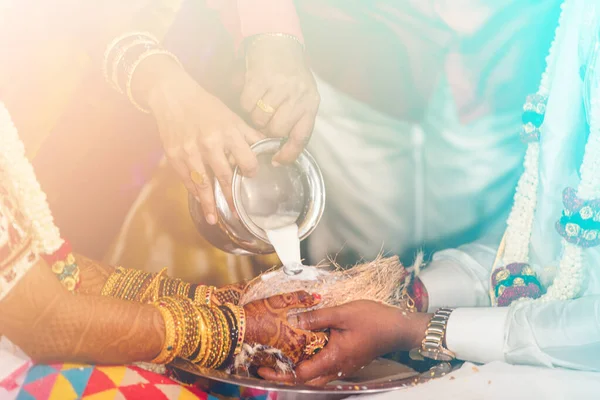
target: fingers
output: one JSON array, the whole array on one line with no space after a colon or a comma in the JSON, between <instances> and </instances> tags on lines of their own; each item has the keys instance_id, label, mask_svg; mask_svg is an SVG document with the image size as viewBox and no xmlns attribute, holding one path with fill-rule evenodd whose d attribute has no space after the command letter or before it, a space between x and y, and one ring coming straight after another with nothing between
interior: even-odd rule
<instances>
[{"instance_id":1,"label":"fingers","mask_svg":"<svg viewBox=\"0 0 600 400\"><path fill-rule=\"evenodd\" d=\"M262 97L258 99L255 107L251 113L251 118L256 126L263 127L267 126L277 113L284 102L290 95L290 90L282 85L277 85L266 92ZM264 109L268 109L268 111Z\"/></svg>"},{"instance_id":2,"label":"fingers","mask_svg":"<svg viewBox=\"0 0 600 400\"><path fill-rule=\"evenodd\" d=\"M273 368L262 367L257 370L258 375L264 379L271 381L283 383L294 383L296 379L294 373L285 373L287 374L276 372Z\"/></svg>"},{"instance_id":3,"label":"fingers","mask_svg":"<svg viewBox=\"0 0 600 400\"><path fill-rule=\"evenodd\" d=\"M304 383L308 386L318 387L322 387L324 386L328 383L336 380L341 378L337 375L328 375L326 376L321 376L312 380L306 382Z\"/></svg>"},{"instance_id":4,"label":"fingers","mask_svg":"<svg viewBox=\"0 0 600 400\"><path fill-rule=\"evenodd\" d=\"M320 302L320 296L316 295L312 295L305 291L298 291L296 292L278 295L267 298L266 301L272 309L287 311L298 308L309 308L314 306Z\"/></svg>"},{"instance_id":5,"label":"fingers","mask_svg":"<svg viewBox=\"0 0 600 400\"><path fill-rule=\"evenodd\" d=\"M250 127L244 123L239 124L239 130L240 130L244 138L249 145L252 145L257 142L266 138L266 136L260 132Z\"/></svg>"},{"instance_id":6,"label":"fingers","mask_svg":"<svg viewBox=\"0 0 600 400\"><path fill-rule=\"evenodd\" d=\"M314 126L314 117L310 114L305 114L297 123L292 130L288 139L279 151L274 155L273 160L274 163L287 164L294 162L308 143Z\"/></svg>"},{"instance_id":7,"label":"fingers","mask_svg":"<svg viewBox=\"0 0 600 400\"><path fill-rule=\"evenodd\" d=\"M310 359L299 364L295 370L297 379L302 382L310 382L325 377L333 376L337 377L338 371L339 369L337 364L337 360L335 356L337 349L335 346L327 347ZM319 380L315 383L321 383Z\"/></svg>"},{"instance_id":8,"label":"fingers","mask_svg":"<svg viewBox=\"0 0 600 400\"><path fill-rule=\"evenodd\" d=\"M251 177L255 175L258 169L258 160L255 153L251 149L249 145L241 135L234 135L231 139L229 149L241 171L244 176Z\"/></svg>"},{"instance_id":9,"label":"fingers","mask_svg":"<svg viewBox=\"0 0 600 400\"><path fill-rule=\"evenodd\" d=\"M207 173L206 169L198 150L196 146L193 150L190 146L185 152L184 157L169 157L174 167L181 177L188 190L195 194L197 199L201 205L206 221L211 225L217 224L217 217L213 189L210 177Z\"/></svg>"},{"instance_id":10,"label":"fingers","mask_svg":"<svg viewBox=\"0 0 600 400\"><path fill-rule=\"evenodd\" d=\"M216 145L216 144L204 150L207 158L207 161L211 168L213 173L217 180L224 196L232 210L234 210L233 202L232 189L233 170L226 156L222 145Z\"/></svg>"},{"instance_id":11,"label":"fingers","mask_svg":"<svg viewBox=\"0 0 600 400\"><path fill-rule=\"evenodd\" d=\"M289 100L278 107L269 122L266 129L271 137L280 137L285 138L289 137L293 128L302 117L305 112L302 106L295 101Z\"/></svg>"},{"instance_id":12,"label":"fingers","mask_svg":"<svg viewBox=\"0 0 600 400\"><path fill-rule=\"evenodd\" d=\"M343 323L344 319L342 315L340 307L331 307L329 308L323 308L318 310L300 313L289 317L288 321L292 326L309 331L329 329L344 329Z\"/></svg>"},{"instance_id":13,"label":"fingers","mask_svg":"<svg viewBox=\"0 0 600 400\"><path fill-rule=\"evenodd\" d=\"M251 113L254 109L259 99L260 99L265 95L267 91L267 87L262 82L262 80L256 79L247 80L241 95L240 99L240 103L242 107L247 113Z\"/></svg>"},{"instance_id":14,"label":"fingers","mask_svg":"<svg viewBox=\"0 0 600 400\"><path fill-rule=\"evenodd\" d=\"M179 176L182 182L188 191L193 194L197 201L201 204L199 192L196 187L191 178L191 171L187 166L179 157L172 155L166 155L172 167ZM204 206L203 209L204 212Z\"/></svg>"}]
</instances>

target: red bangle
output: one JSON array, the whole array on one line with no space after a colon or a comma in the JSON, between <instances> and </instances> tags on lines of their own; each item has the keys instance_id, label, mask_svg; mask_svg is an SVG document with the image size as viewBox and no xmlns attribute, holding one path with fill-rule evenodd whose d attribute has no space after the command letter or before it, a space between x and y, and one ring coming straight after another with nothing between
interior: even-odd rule
<instances>
[{"instance_id":1,"label":"red bangle","mask_svg":"<svg viewBox=\"0 0 600 400\"><path fill-rule=\"evenodd\" d=\"M64 242L58 250L51 254L43 254L42 257L49 265L51 265L58 261L64 261L71 252L72 254L72 249L70 243L64 239Z\"/></svg>"},{"instance_id":2,"label":"red bangle","mask_svg":"<svg viewBox=\"0 0 600 400\"><path fill-rule=\"evenodd\" d=\"M51 268L52 271L67 290L71 292L75 291L80 286L80 277L79 268L72 253L72 249L68 241L65 241L58 250L51 254L45 254L41 256Z\"/></svg>"},{"instance_id":3,"label":"red bangle","mask_svg":"<svg viewBox=\"0 0 600 400\"><path fill-rule=\"evenodd\" d=\"M409 296L414 300L415 307L418 312L425 312L426 304L428 304L428 294L426 288L422 282L419 278L415 277L413 280L411 285L409 289Z\"/></svg>"}]
</instances>

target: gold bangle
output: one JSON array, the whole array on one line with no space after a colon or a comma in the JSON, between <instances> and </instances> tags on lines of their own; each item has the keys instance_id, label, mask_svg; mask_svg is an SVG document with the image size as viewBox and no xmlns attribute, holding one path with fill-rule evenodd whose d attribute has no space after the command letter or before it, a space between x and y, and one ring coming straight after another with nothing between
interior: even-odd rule
<instances>
[{"instance_id":1,"label":"gold bangle","mask_svg":"<svg viewBox=\"0 0 600 400\"><path fill-rule=\"evenodd\" d=\"M246 325L246 317L244 308L240 306L237 306L231 303L227 303L226 306L232 310L236 319L237 324L238 336L235 345L234 355L238 356L242 349L245 337Z\"/></svg>"},{"instance_id":2,"label":"gold bangle","mask_svg":"<svg viewBox=\"0 0 600 400\"><path fill-rule=\"evenodd\" d=\"M210 344L210 330L208 326L208 321L203 311L202 307L196 306L196 311L198 311L200 326L200 347L198 350L198 354L195 358L190 360L193 364L203 365L202 363L208 356L208 351Z\"/></svg>"},{"instance_id":3,"label":"gold bangle","mask_svg":"<svg viewBox=\"0 0 600 400\"><path fill-rule=\"evenodd\" d=\"M208 307L204 306L200 306L196 306L200 314L204 327L202 334L199 354L192 362L198 365L203 367L207 365L210 358L210 355L213 344L214 320L211 317Z\"/></svg>"},{"instance_id":4,"label":"gold bangle","mask_svg":"<svg viewBox=\"0 0 600 400\"><path fill-rule=\"evenodd\" d=\"M231 342L230 333L227 321L222 311L218 307L213 307L212 310L214 312L220 327L218 347L216 348L217 357L213 366L213 368L219 368L226 360L230 350L232 341Z\"/></svg>"},{"instance_id":5,"label":"gold bangle","mask_svg":"<svg viewBox=\"0 0 600 400\"><path fill-rule=\"evenodd\" d=\"M184 313L179 302L179 299L172 297L162 297L155 302L155 304L160 304L171 313L175 325L176 339L173 345L173 352L176 356L180 356L183 350L185 339L185 334L187 327L184 317Z\"/></svg>"},{"instance_id":6,"label":"gold bangle","mask_svg":"<svg viewBox=\"0 0 600 400\"><path fill-rule=\"evenodd\" d=\"M108 73L108 66L111 54L115 49L119 43L129 38L138 37L144 37L151 41L155 42L157 45L160 41L153 35L148 32L141 32L128 32L114 38L107 46L104 53L103 62L103 74L106 80L110 85L110 81Z\"/></svg>"},{"instance_id":7,"label":"gold bangle","mask_svg":"<svg viewBox=\"0 0 600 400\"><path fill-rule=\"evenodd\" d=\"M198 318L198 313L191 300L181 297L178 299L183 311L186 326L185 337L181 357L186 358L192 355L199 345L200 337Z\"/></svg>"},{"instance_id":8,"label":"gold bangle","mask_svg":"<svg viewBox=\"0 0 600 400\"><path fill-rule=\"evenodd\" d=\"M298 37L291 34L283 33L274 32L270 33L263 33L255 35L252 39L250 43L250 47L251 46L258 42L267 37L276 37L285 39L289 39L294 41L299 45L300 45L303 51L305 50L305 46L304 44Z\"/></svg>"},{"instance_id":9,"label":"gold bangle","mask_svg":"<svg viewBox=\"0 0 600 400\"><path fill-rule=\"evenodd\" d=\"M159 284L164 274L167 270L167 267L165 267L157 274L154 277L147 288L141 296L140 301L144 303L151 302L155 301L159 296L152 296L152 293L156 288Z\"/></svg>"},{"instance_id":10,"label":"gold bangle","mask_svg":"<svg viewBox=\"0 0 600 400\"><path fill-rule=\"evenodd\" d=\"M151 112L139 105L133 96L132 87L132 83L135 72L141 63L148 58L152 56L159 55L164 55L170 57L181 66L182 66L178 58L172 53L166 50L162 49L151 49L141 54L133 63L129 69L127 75L126 90L129 101L139 110L145 113Z\"/></svg>"},{"instance_id":11,"label":"gold bangle","mask_svg":"<svg viewBox=\"0 0 600 400\"><path fill-rule=\"evenodd\" d=\"M116 267L114 272L109 276L104 285L101 291L101 296L111 296L114 292L115 287L121 276L121 275L125 273L125 269L121 267Z\"/></svg>"},{"instance_id":12,"label":"gold bangle","mask_svg":"<svg viewBox=\"0 0 600 400\"><path fill-rule=\"evenodd\" d=\"M206 358L202 360L201 366L210 368L214 363L217 356L215 349L218 345L218 337L219 333L218 324L215 316L210 307L204 306L197 307L202 311L205 318L207 320L209 329L207 330L208 336L208 344L205 350Z\"/></svg>"},{"instance_id":13,"label":"gold bangle","mask_svg":"<svg viewBox=\"0 0 600 400\"><path fill-rule=\"evenodd\" d=\"M164 304L162 301L157 301L154 305L160 312L164 322L165 330L165 336L163 345L160 352L151 362L155 364L167 364L173 360L177 355L175 351L177 339L177 335L175 322L173 316L168 308Z\"/></svg>"},{"instance_id":14,"label":"gold bangle","mask_svg":"<svg viewBox=\"0 0 600 400\"><path fill-rule=\"evenodd\" d=\"M194 298L193 300L195 304L200 305L204 305L205 303L205 292L207 287L203 285L198 285L200 286L197 286L194 294Z\"/></svg>"},{"instance_id":15,"label":"gold bangle","mask_svg":"<svg viewBox=\"0 0 600 400\"><path fill-rule=\"evenodd\" d=\"M142 38L140 39L134 40L126 45L119 48L113 59L111 73L111 78L109 82L114 89L121 94L124 94L124 91L121 87L119 83L119 71L118 69L123 57L133 48L142 44L155 45L159 44L148 38Z\"/></svg>"}]
</instances>

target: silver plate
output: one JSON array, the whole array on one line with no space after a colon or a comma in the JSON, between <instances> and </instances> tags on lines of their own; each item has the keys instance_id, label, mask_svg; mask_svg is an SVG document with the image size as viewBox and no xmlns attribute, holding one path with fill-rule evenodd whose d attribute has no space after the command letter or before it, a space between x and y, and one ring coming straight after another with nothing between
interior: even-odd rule
<instances>
[{"instance_id":1,"label":"silver plate","mask_svg":"<svg viewBox=\"0 0 600 400\"><path fill-rule=\"evenodd\" d=\"M183 372L193 376L196 385L208 392L220 394L241 392L240 388L255 389L270 392L277 392L277 400L299 400L310 399L314 400L327 399L340 399L353 395L381 393L398 389L414 384L418 373L406 366L386 359L377 359L354 376L343 381L333 382L323 387L313 387L302 385L284 384L263 380L249 376L230 375L225 372L201 368L182 360L175 361L172 366L177 377L184 378L177 372ZM189 381L189 377L186 377L185 381Z\"/></svg>"}]
</instances>

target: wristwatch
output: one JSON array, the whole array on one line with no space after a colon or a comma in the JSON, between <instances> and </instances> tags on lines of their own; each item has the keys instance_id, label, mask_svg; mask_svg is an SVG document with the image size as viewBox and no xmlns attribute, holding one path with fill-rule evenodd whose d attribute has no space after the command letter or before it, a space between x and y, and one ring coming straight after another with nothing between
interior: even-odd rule
<instances>
[{"instance_id":1,"label":"wristwatch","mask_svg":"<svg viewBox=\"0 0 600 400\"><path fill-rule=\"evenodd\" d=\"M427 327L419 352L422 357L439 361L451 361L455 359L455 354L446 348L444 344L447 326L448 321L453 309L449 308L439 308L434 314Z\"/></svg>"}]
</instances>

